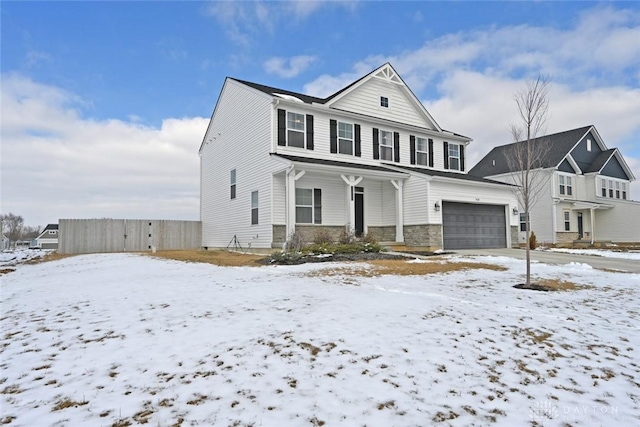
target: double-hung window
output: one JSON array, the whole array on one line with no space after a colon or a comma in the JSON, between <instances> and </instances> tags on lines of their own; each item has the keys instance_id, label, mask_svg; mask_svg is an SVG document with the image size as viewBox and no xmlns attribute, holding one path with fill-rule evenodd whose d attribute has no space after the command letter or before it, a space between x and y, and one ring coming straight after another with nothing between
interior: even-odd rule
<instances>
[{"instance_id":1,"label":"double-hung window","mask_svg":"<svg viewBox=\"0 0 640 427\"><path fill-rule=\"evenodd\" d=\"M609 180L608 182L609 192L609 197L612 198L614 197L613 182L613 180Z\"/></svg>"},{"instance_id":2,"label":"double-hung window","mask_svg":"<svg viewBox=\"0 0 640 427\"><path fill-rule=\"evenodd\" d=\"M627 187L625 182L623 182L621 183L622 191L622 199L626 200L627 198L627 191L626 189Z\"/></svg>"},{"instance_id":3,"label":"double-hung window","mask_svg":"<svg viewBox=\"0 0 640 427\"><path fill-rule=\"evenodd\" d=\"M615 192L616 196L615 196L618 200L620 197L620 183L621 182L617 181L615 183Z\"/></svg>"},{"instance_id":4,"label":"double-hung window","mask_svg":"<svg viewBox=\"0 0 640 427\"><path fill-rule=\"evenodd\" d=\"M305 224L322 224L322 214L321 189L296 188L296 223Z\"/></svg>"},{"instance_id":5,"label":"double-hung window","mask_svg":"<svg viewBox=\"0 0 640 427\"><path fill-rule=\"evenodd\" d=\"M353 124L350 123L338 122L337 126L338 128L338 153L352 155L354 154L354 133Z\"/></svg>"},{"instance_id":6,"label":"double-hung window","mask_svg":"<svg viewBox=\"0 0 640 427\"><path fill-rule=\"evenodd\" d=\"M526 230L526 217L527 217L526 213L521 212L519 215L520 229L521 232L525 232Z\"/></svg>"},{"instance_id":7,"label":"double-hung window","mask_svg":"<svg viewBox=\"0 0 640 427\"><path fill-rule=\"evenodd\" d=\"M305 147L305 115L292 112L287 112L287 142L288 146L303 148Z\"/></svg>"},{"instance_id":8,"label":"double-hung window","mask_svg":"<svg viewBox=\"0 0 640 427\"><path fill-rule=\"evenodd\" d=\"M380 130L379 133L379 156L381 160L393 161L394 157L393 133L388 131Z\"/></svg>"},{"instance_id":9,"label":"double-hung window","mask_svg":"<svg viewBox=\"0 0 640 427\"><path fill-rule=\"evenodd\" d=\"M604 179L600 179L601 185L601 196L603 197L607 197L607 181Z\"/></svg>"},{"instance_id":10,"label":"double-hung window","mask_svg":"<svg viewBox=\"0 0 640 427\"><path fill-rule=\"evenodd\" d=\"M564 212L563 210L564 222L564 230L566 231L570 231L570 211L566 210Z\"/></svg>"},{"instance_id":11,"label":"double-hung window","mask_svg":"<svg viewBox=\"0 0 640 427\"><path fill-rule=\"evenodd\" d=\"M258 191L253 191L251 194L251 224L253 225L258 224L258 208L259 206Z\"/></svg>"},{"instance_id":12,"label":"double-hung window","mask_svg":"<svg viewBox=\"0 0 640 427\"><path fill-rule=\"evenodd\" d=\"M417 137L416 140L416 164L426 166L428 166L428 140L425 138L421 138Z\"/></svg>"},{"instance_id":13,"label":"double-hung window","mask_svg":"<svg viewBox=\"0 0 640 427\"><path fill-rule=\"evenodd\" d=\"M572 177L563 175L559 175L558 177L559 185L559 191L560 195L572 195L573 191L572 190Z\"/></svg>"},{"instance_id":14,"label":"double-hung window","mask_svg":"<svg viewBox=\"0 0 640 427\"><path fill-rule=\"evenodd\" d=\"M456 170L460 170L460 144L455 144L449 143L448 145L449 165L449 169Z\"/></svg>"},{"instance_id":15,"label":"double-hung window","mask_svg":"<svg viewBox=\"0 0 640 427\"><path fill-rule=\"evenodd\" d=\"M230 199L235 199L236 197L236 169L232 169L230 175Z\"/></svg>"}]
</instances>

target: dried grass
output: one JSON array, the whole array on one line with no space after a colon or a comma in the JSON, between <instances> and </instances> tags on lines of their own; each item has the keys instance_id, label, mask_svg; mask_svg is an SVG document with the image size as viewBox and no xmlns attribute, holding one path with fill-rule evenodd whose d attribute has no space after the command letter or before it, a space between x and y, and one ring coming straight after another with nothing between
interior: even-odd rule
<instances>
[{"instance_id":1,"label":"dried grass","mask_svg":"<svg viewBox=\"0 0 640 427\"><path fill-rule=\"evenodd\" d=\"M558 279L539 279L535 280L535 284L541 286L548 288L554 291L572 291L591 288L591 286L583 285L579 285L575 283Z\"/></svg>"},{"instance_id":2,"label":"dried grass","mask_svg":"<svg viewBox=\"0 0 640 427\"><path fill-rule=\"evenodd\" d=\"M443 273L465 270L476 269L485 269L497 271L504 271L507 269L500 266L488 264L469 262L450 262L438 260L418 263L405 260L372 260L364 262L351 262L349 266L322 269L306 273L307 276L315 277L330 276L352 276L373 277L383 275L421 275Z\"/></svg>"},{"instance_id":3,"label":"dried grass","mask_svg":"<svg viewBox=\"0 0 640 427\"><path fill-rule=\"evenodd\" d=\"M261 255L245 254L223 250L177 250L173 251L159 251L155 253L149 253L146 255L159 258L175 260L185 262L206 263L221 266L235 267L240 266L252 266L256 267L261 265L257 262L265 257Z\"/></svg>"},{"instance_id":4,"label":"dried grass","mask_svg":"<svg viewBox=\"0 0 640 427\"><path fill-rule=\"evenodd\" d=\"M73 254L61 254L57 252L50 252L42 257L34 258L29 260L24 263L27 264L37 264L46 262L55 261L71 257L77 255Z\"/></svg>"}]
</instances>

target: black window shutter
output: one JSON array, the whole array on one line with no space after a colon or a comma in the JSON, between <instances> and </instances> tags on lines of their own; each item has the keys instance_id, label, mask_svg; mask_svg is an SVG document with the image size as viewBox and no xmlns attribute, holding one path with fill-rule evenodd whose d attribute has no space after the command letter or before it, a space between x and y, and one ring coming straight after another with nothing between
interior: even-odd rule
<instances>
[{"instance_id":1,"label":"black window shutter","mask_svg":"<svg viewBox=\"0 0 640 427\"><path fill-rule=\"evenodd\" d=\"M321 224L322 222L322 204L321 189L314 189L314 223L317 224Z\"/></svg>"},{"instance_id":2,"label":"black window shutter","mask_svg":"<svg viewBox=\"0 0 640 427\"><path fill-rule=\"evenodd\" d=\"M283 109L278 109L278 135L277 144L281 146L286 146L286 111Z\"/></svg>"},{"instance_id":3,"label":"black window shutter","mask_svg":"<svg viewBox=\"0 0 640 427\"><path fill-rule=\"evenodd\" d=\"M428 141L428 163L429 167L433 167L434 165L433 146L433 141L434 140L430 139Z\"/></svg>"},{"instance_id":4,"label":"black window shutter","mask_svg":"<svg viewBox=\"0 0 640 427\"><path fill-rule=\"evenodd\" d=\"M355 156L360 157L361 157L361 129L360 125L356 124L354 126L355 137L354 140L355 149L354 147L354 152Z\"/></svg>"},{"instance_id":5,"label":"black window shutter","mask_svg":"<svg viewBox=\"0 0 640 427\"><path fill-rule=\"evenodd\" d=\"M417 164L416 163L416 145L415 136L411 135L410 135L410 163L413 165Z\"/></svg>"},{"instance_id":6,"label":"black window shutter","mask_svg":"<svg viewBox=\"0 0 640 427\"><path fill-rule=\"evenodd\" d=\"M464 151L464 147L463 145L459 145L460 155L460 170L463 171L465 170L465 160Z\"/></svg>"},{"instance_id":7,"label":"black window shutter","mask_svg":"<svg viewBox=\"0 0 640 427\"><path fill-rule=\"evenodd\" d=\"M373 159L379 159L379 137L378 130L377 128L373 128Z\"/></svg>"},{"instance_id":8,"label":"black window shutter","mask_svg":"<svg viewBox=\"0 0 640 427\"><path fill-rule=\"evenodd\" d=\"M336 153L338 152L337 139L337 124L336 120L331 119L330 122L330 152L332 153Z\"/></svg>"},{"instance_id":9,"label":"black window shutter","mask_svg":"<svg viewBox=\"0 0 640 427\"><path fill-rule=\"evenodd\" d=\"M314 149L314 119L313 115L306 115L306 130L307 138L306 147L309 151Z\"/></svg>"},{"instance_id":10,"label":"black window shutter","mask_svg":"<svg viewBox=\"0 0 640 427\"><path fill-rule=\"evenodd\" d=\"M445 169L449 169L449 153L448 142L445 141L443 144L444 146L444 167Z\"/></svg>"},{"instance_id":11,"label":"black window shutter","mask_svg":"<svg viewBox=\"0 0 640 427\"><path fill-rule=\"evenodd\" d=\"M394 161L399 163L400 161L400 149L399 138L399 134L398 132L394 132Z\"/></svg>"}]
</instances>

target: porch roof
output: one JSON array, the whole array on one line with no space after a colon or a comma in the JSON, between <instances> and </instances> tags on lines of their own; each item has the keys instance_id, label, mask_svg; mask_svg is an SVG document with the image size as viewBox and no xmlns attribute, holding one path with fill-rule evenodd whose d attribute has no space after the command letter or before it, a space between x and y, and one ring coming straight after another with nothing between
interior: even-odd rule
<instances>
[{"instance_id":1,"label":"porch roof","mask_svg":"<svg viewBox=\"0 0 640 427\"><path fill-rule=\"evenodd\" d=\"M381 173L387 176L390 174L398 178L407 178L410 174L382 166L339 161L290 155L275 153L271 153L272 156L278 157L296 163L302 163L312 165L327 166L336 168L355 169L359 169L376 173Z\"/></svg>"},{"instance_id":2,"label":"porch roof","mask_svg":"<svg viewBox=\"0 0 640 427\"><path fill-rule=\"evenodd\" d=\"M579 201L574 201L572 204L572 210L592 209L609 209L615 207L612 205L603 203L588 201L581 201L577 200Z\"/></svg>"},{"instance_id":3,"label":"porch roof","mask_svg":"<svg viewBox=\"0 0 640 427\"><path fill-rule=\"evenodd\" d=\"M392 165L394 167L417 173L418 173L430 176L441 177L460 180L484 183L490 184L494 184L513 187L517 185L489 179L463 173L449 172L415 167L411 167L399 165Z\"/></svg>"}]
</instances>

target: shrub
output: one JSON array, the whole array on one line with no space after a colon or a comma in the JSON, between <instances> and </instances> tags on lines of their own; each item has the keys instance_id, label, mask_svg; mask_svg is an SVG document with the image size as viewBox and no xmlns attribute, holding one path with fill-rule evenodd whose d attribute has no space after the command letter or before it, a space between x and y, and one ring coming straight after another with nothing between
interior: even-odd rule
<instances>
[{"instance_id":1,"label":"shrub","mask_svg":"<svg viewBox=\"0 0 640 427\"><path fill-rule=\"evenodd\" d=\"M331 235L328 230L324 229L320 229L315 232L313 239L313 243L316 245L328 245L332 243L333 239Z\"/></svg>"},{"instance_id":2,"label":"shrub","mask_svg":"<svg viewBox=\"0 0 640 427\"><path fill-rule=\"evenodd\" d=\"M283 247L284 251L289 252L301 252L305 245L305 241L303 236L300 231L297 230L292 233L289 236Z\"/></svg>"},{"instance_id":3,"label":"shrub","mask_svg":"<svg viewBox=\"0 0 640 427\"><path fill-rule=\"evenodd\" d=\"M368 232L363 234L360 238L360 242L367 244L366 243L373 245L377 245L378 244L378 240L376 238L375 234L370 232Z\"/></svg>"},{"instance_id":4,"label":"shrub","mask_svg":"<svg viewBox=\"0 0 640 427\"><path fill-rule=\"evenodd\" d=\"M529 242L529 247L531 250L535 250L536 249L538 245L536 236L534 232L532 230L530 235Z\"/></svg>"},{"instance_id":5,"label":"shrub","mask_svg":"<svg viewBox=\"0 0 640 427\"><path fill-rule=\"evenodd\" d=\"M339 236L338 242L341 244L346 245L352 244L356 242L356 237L354 231L349 227L345 227L341 232Z\"/></svg>"}]
</instances>

